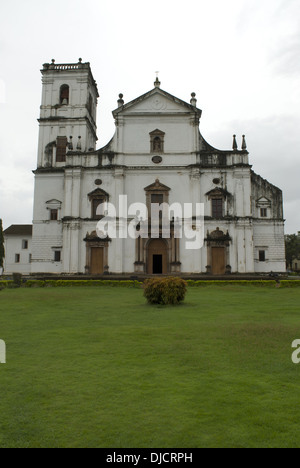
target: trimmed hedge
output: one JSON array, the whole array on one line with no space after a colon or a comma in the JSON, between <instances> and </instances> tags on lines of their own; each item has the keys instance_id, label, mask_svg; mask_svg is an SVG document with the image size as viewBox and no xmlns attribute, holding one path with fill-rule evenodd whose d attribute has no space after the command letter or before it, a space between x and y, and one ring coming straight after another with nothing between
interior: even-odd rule
<instances>
[{"instance_id":1,"label":"trimmed hedge","mask_svg":"<svg viewBox=\"0 0 300 468\"><path fill-rule=\"evenodd\" d=\"M220 280L207 280L209 281L201 280L197 281L193 280L187 280L188 287L194 287L217 286L249 286L251 285L261 287L273 287L277 284L276 280L228 280L224 281ZM300 280L280 280L280 287L300 287Z\"/></svg>"},{"instance_id":2,"label":"trimmed hedge","mask_svg":"<svg viewBox=\"0 0 300 468\"><path fill-rule=\"evenodd\" d=\"M175 278L169 277L171 278L158 278L146 280L144 284L144 295L147 299L148 303L153 304L170 305L174 305L178 304L184 300L187 289L187 283L182 279L177 277Z\"/></svg>"},{"instance_id":3,"label":"trimmed hedge","mask_svg":"<svg viewBox=\"0 0 300 468\"><path fill-rule=\"evenodd\" d=\"M119 281L115 280L27 280L23 281L22 287L30 288L37 287L83 287L92 286L96 287L107 286L116 287L139 288L143 287L143 282L130 280L123 280ZM224 280L226 281L218 280L185 280L188 287L226 286L246 286L273 287L277 284L275 280ZM280 280L280 287L285 288L291 288L300 287L300 280ZM0 289L7 288L14 288L14 282L10 280L0 280ZM153 280L163 280L163 278L154 278ZM151 280L145 280L148 281L153 281Z\"/></svg>"},{"instance_id":4,"label":"trimmed hedge","mask_svg":"<svg viewBox=\"0 0 300 468\"><path fill-rule=\"evenodd\" d=\"M132 288L136 288L141 287L142 283L136 281L126 280L122 281L110 280L29 280L23 285L28 288L37 287L73 287L102 286L123 287Z\"/></svg>"}]
</instances>

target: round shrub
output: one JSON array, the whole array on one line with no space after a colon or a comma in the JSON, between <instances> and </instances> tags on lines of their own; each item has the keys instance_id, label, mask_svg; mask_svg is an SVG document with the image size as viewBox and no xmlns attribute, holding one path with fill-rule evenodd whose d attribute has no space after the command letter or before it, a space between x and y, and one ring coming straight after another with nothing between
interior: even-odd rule
<instances>
[{"instance_id":1,"label":"round shrub","mask_svg":"<svg viewBox=\"0 0 300 468\"><path fill-rule=\"evenodd\" d=\"M144 284L144 294L149 304L173 305L178 304L184 300L187 289L187 283L183 279L170 277L171 278L157 278L146 280Z\"/></svg>"}]
</instances>

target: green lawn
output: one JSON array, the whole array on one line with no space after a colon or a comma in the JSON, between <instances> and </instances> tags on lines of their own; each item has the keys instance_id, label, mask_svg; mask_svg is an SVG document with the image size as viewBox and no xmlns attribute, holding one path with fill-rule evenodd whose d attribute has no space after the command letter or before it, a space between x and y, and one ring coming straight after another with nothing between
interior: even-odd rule
<instances>
[{"instance_id":1,"label":"green lawn","mask_svg":"<svg viewBox=\"0 0 300 468\"><path fill-rule=\"evenodd\" d=\"M300 447L300 365L291 363L292 342L300 337L300 288L284 289L237 286L189 288L185 304L175 307L155 307L146 304L141 290L111 287L11 289L0 291L0 338L7 343L7 364L0 364L0 447L86 447L131 448L260 447Z\"/></svg>"}]
</instances>

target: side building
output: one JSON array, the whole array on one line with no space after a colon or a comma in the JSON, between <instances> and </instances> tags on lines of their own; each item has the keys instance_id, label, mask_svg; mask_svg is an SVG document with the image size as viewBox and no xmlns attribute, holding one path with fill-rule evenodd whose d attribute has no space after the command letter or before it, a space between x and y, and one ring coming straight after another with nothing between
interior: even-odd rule
<instances>
[{"instance_id":1,"label":"side building","mask_svg":"<svg viewBox=\"0 0 300 468\"><path fill-rule=\"evenodd\" d=\"M32 225L13 225L4 231L4 246L5 250L4 267L4 274L11 275L14 273L20 273L24 275L29 275L31 272L32 246Z\"/></svg>"}]
</instances>

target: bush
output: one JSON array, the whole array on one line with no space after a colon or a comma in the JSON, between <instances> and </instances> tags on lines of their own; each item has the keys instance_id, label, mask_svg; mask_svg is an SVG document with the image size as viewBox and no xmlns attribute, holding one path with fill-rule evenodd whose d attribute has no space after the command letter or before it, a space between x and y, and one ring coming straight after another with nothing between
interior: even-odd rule
<instances>
[{"instance_id":1,"label":"bush","mask_svg":"<svg viewBox=\"0 0 300 468\"><path fill-rule=\"evenodd\" d=\"M187 282L180 278L174 278L165 278L164 279L158 278L146 280L144 284L144 295L147 299L148 303L152 304L173 305L178 304L184 300L187 289Z\"/></svg>"}]
</instances>

